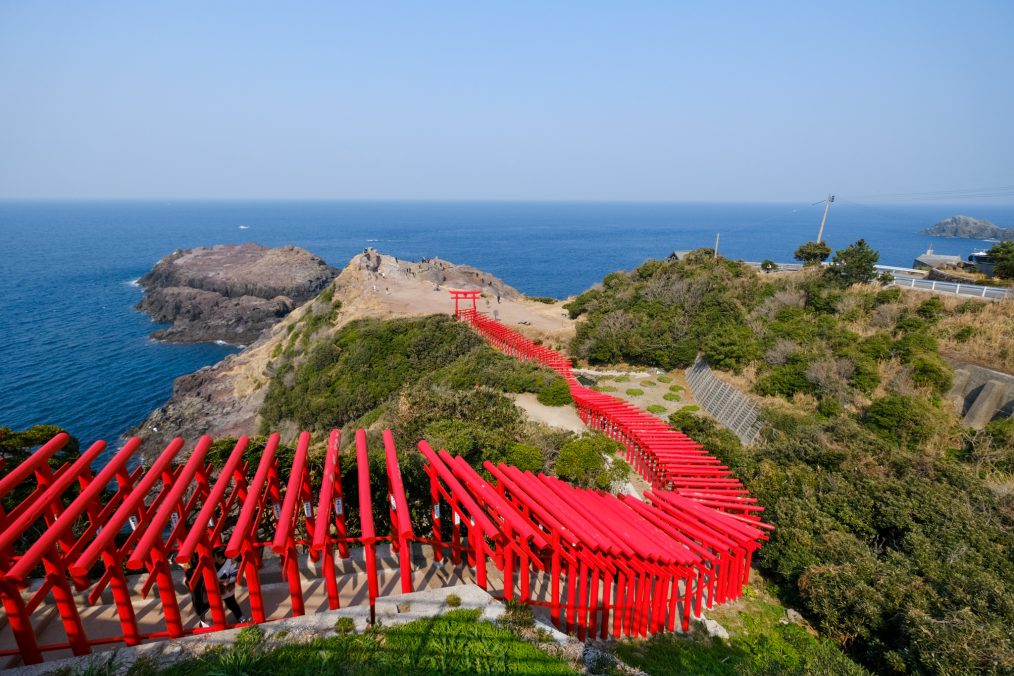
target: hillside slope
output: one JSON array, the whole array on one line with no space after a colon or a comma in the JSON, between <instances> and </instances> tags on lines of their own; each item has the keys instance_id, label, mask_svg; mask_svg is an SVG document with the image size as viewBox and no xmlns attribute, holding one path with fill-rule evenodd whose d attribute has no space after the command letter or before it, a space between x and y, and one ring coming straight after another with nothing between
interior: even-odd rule
<instances>
[{"instance_id":1,"label":"hillside slope","mask_svg":"<svg viewBox=\"0 0 1014 676\"><path fill-rule=\"evenodd\" d=\"M573 336L573 325L560 305L531 301L499 279L474 268L435 259L419 262L404 261L369 249L354 257L322 294L300 306L243 351L175 381L173 394L166 404L152 412L134 433L148 441L147 449L166 444L175 435L196 439L199 435L232 436L257 433L259 426L258 413L263 405L270 378L269 364L297 334L301 350L310 346L312 334L330 335L352 321L370 318L388 319L450 313L454 309L447 288L482 289L481 310L497 314L504 323L519 324L518 329L553 344L563 344Z\"/></svg>"}]
</instances>

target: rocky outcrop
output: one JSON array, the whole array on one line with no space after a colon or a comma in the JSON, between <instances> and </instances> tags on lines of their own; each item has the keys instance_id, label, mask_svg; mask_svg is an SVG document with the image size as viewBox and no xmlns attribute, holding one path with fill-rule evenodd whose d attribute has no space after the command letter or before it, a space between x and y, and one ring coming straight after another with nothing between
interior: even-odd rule
<instances>
[{"instance_id":1,"label":"rocky outcrop","mask_svg":"<svg viewBox=\"0 0 1014 676\"><path fill-rule=\"evenodd\" d=\"M159 261L151 271L138 281L147 293L137 306L159 323L170 323L170 327L153 332L153 338L175 342L223 341L236 344L253 343L266 328L273 325L299 305L316 296L339 272L310 252L290 245L273 249L250 243L177 251Z\"/></svg>"},{"instance_id":2,"label":"rocky outcrop","mask_svg":"<svg viewBox=\"0 0 1014 676\"><path fill-rule=\"evenodd\" d=\"M370 249L354 257L331 284L331 300L325 302L322 297L304 303L268 329L252 345L218 363L176 380L171 398L164 405L152 412L134 433L143 439L147 454L164 447L175 435L187 438L189 447L203 433L218 437L258 433L258 417L274 367L274 357L309 326L317 327L308 339L296 342L294 349L307 350L352 320L370 318L387 319L453 312L453 305L446 289L470 289L482 291L478 308L542 340L563 344L573 336L573 323L559 304L549 305L529 300L498 278L471 267L436 259L408 262ZM318 324L316 306L328 305L335 314L324 324ZM289 440L297 430L280 430Z\"/></svg>"},{"instance_id":3,"label":"rocky outcrop","mask_svg":"<svg viewBox=\"0 0 1014 676\"><path fill-rule=\"evenodd\" d=\"M922 233L936 236L960 238L1010 240L1014 240L1014 228L1002 228L986 220L963 215L957 215L945 219L926 229Z\"/></svg>"}]
</instances>

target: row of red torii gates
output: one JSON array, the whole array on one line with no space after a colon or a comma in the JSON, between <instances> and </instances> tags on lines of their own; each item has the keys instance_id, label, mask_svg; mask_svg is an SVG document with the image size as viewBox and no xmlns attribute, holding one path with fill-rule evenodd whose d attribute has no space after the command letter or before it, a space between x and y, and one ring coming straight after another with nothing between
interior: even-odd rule
<instances>
[{"instance_id":1,"label":"row of red torii gates","mask_svg":"<svg viewBox=\"0 0 1014 676\"><path fill-rule=\"evenodd\" d=\"M382 434L390 533L376 532L366 431L357 430L352 447L358 490L359 536L349 536L341 484L340 433L333 430L327 438L322 476L313 478L308 469L312 436L300 434L291 464L279 460L279 435L272 434L259 458L248 458L249 438L241 437L219 470L207 461L213 440L205 435L184 455L185 441L177 437L148 464L129 469L141 446L133 437L95 474L90 468L106 446L98 440L76 459L53 468L54 458L70 439L59 434L0 479L0 501L14 494L25 497L0 515L0 596L15 649L0 650L0 655L19 655L24 665L41 662L46 651L69 650L81 656L109 643L125 645L227 628L212 550L219 547L240 560L239 581L247 588L252 623L281 619L266 611L259 577L268 551L279 559L294 616L306 613L300 554L317 563L331 610L341 605L335 559L350 557L350 546L363 547L370 608L379 595L376 544L388 541L398 560L401 592L413 592L412 547L432 547L432 559L470 566L478 585L487 589L489 566L503 575L503 597L545 606L555 626L580 638L638 636L683 628L706 607L738 597L748 580L751 557L771 529L758 518L761 509L724 467L691 440L619 400L583 387L573 377L568 359L475 311L476 292L455 292L456 313L501 351L548 365L566 378L584 422L622 442L632 465L654 485L644 499L576 488L556 478L485 462L486 477L462 459L418 442L429 481L429 537L415 533L393 436L388 429ZM211 628L185 627L171 565L197 558L191 585L203 576L211 609ZM82 606L96 603L107 589L112 593L120 630L115 636L90 635L82 619ZM54 603L63 629L61 641L40 643L33 617L44 603ZM154 590L161 606L159 629L142 631L134 607ZM127 570L147 575L140 586L129 583ZM471 309L456 307L461 296L473 301ZM532 591L537 581L549 592L540 596Z\"/></svg>"}]
</instances>

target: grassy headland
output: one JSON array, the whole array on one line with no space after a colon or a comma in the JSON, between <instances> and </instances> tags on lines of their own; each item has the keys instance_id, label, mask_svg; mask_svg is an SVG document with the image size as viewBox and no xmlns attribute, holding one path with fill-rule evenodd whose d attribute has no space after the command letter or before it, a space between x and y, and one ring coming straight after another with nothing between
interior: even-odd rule
<instances>
[{"instance_id":1,"label":"grassy headland","mask_svg":"<svg viewBox=\"0 0 1014 676\"><path fill-rule=\"evenodd\" d=\"M994 423L983 434L969 435L942 397L951 384L951 372L941 355L941 345L966 345L978 335L981 314L1011 316L1011 308L972 301L950 302L866 284L847 285L834 275L815 270L789 275L762 275L738 263L701 254L684 261L650 261L631 272L607 275L602 286L581 295L568 305L573 316L584 316L571 349L592 363L625 362L669 369L691 363L699 346L709 363L767 400L763 441L750 449L703 417L675 413L672 422L724 459L766 508L765 517L778 527L756 562L782 588L785 599L804 609L823 634L836 640L867 666L881 672L998 673L1014 669L1014 496L989 481L1013 469L1014 439L1010 422ZM1009 339L994 344L995 351L1005 349Z\"/></svg>"}]
</instances>

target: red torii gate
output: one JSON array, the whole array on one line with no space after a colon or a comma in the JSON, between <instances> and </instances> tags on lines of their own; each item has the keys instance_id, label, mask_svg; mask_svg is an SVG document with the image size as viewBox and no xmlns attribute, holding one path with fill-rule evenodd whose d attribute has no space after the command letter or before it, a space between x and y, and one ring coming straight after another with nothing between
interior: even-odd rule
<instances>
[{"instance_id":1,"label":"red torii gate","mask_svg":"<svg viewBox=\"0 0 1014 676\"><path fill-rule=\"evenodd\" d=\"M449 291L455 304L455 316L459 316L459 312L465 312L469 311L466 307L464 310L459 308L459 301L466 301L471 300L471 306L470 310L473 313L477 312L477 301L482 291L476 290L457 290L451 289Z\"/></svg>"},{"instance_id":2,"label":"red torii gate","mask_svg":"<svg viewBox=\"0 0 1014 676\"><path fill-rule=\"evenodd\" d=\"M578 413L586 425L607 435L624 445L627 460L638 473L652 484L653 488L671 490L714 509L730 513L761 528L770 529L770 525L761 522L759 514L763 509L727 467L688 437L656 417L617 397L582 386L573 374L570 361L567 357L472 309L459 310L456 303L455 317L467 322L495 348L518 359L538 362L560 374L567 382Z\"/></svg>"},{"instance_id":3,"label":"red torii gate","mask_svg":"<svg viewBox=\"0 0 1014 676\"><path fill-rule=\"evenodd\" d=\"M553 623L580 638L640 635L683 627L707 605L738 597L747 580L751 556L765 538L764 523L714 509L666 490L647 494L649 501L574 488L557 479L487 462L488 482L461 458L419 443L430 485L431 537L415 535L392 433L382 433L392 535L377 535L373 519L367 433L358 429L354 445L362 535L348 537L341 491L338 430L328 435L321 478L309 480L310 434L300 434L292 461L285 467L279 461L279 436L271 434L254 468L247 460L249 439L240 437L218 472L206 462L213 440L202 436L183 465L173 464L186 444L175 438L148 468L125 469L141 443L132 438L93 479L88 468L105 446L98 441L77 460L52 471L48 461L69 439L59 435L0 480L0 496L35 479L36 486L4 519L0 541L0 593L18 649L0 651L3 656L19 655L25 664L40 662L44 652L67 649L81 656L104 644L141 642L222 629L228 627L211 552L224 545L229 556L241 556L240 579L247 589L254 623L307 612L297 547L304 547L310 560L325 558L317 573L324 577L328 609L341 605L334 556L349 557L351 544L364 547L370 609L379 595L376 543L389 540L398 558L402 592L412 590L411 543L431 545L436 562L447 556L474 569L477 585L489 588L488 565L503 574L502 596L548 607ZM183 619L170 565L174 561L196 561L191 584L204 577L214 626L204 630ZM267 612L259 578L267 550L279 557L292 603L282 616ZM116 635L90 635L82 619L83 610L98 601L110 586L121 631ZM31 617L51 594L67 639L41 646ZM141 631L134 603L146 598L156 585L163 630ZM534 598L533 576L548 576L549 598ZM124 575L124 565L149 575L139 589ZM43 584L26 599L22 590L43 566ZM21 539L31 526L41 522L48 528L34 543ZM450 509L451 525L440 520L445 504ZM82 487L76 495L69 492L75 481ZM115 491L105 488L115 478Z\"/></svg>"}]
</instances>

